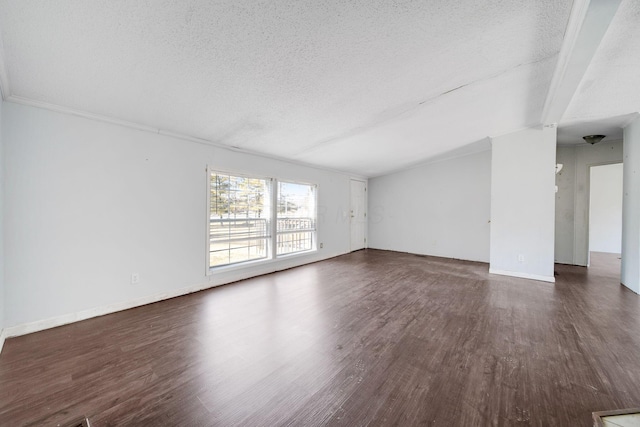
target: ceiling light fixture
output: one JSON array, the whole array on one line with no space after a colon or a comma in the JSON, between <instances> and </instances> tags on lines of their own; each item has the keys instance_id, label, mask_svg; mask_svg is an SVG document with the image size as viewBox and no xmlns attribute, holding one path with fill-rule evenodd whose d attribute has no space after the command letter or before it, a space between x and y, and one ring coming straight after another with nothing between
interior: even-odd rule
<instances>
[{"instance_id":1,"label":"ceiling light fixture","mask_svg":"<svg viewBox=\"0 0 640 427\"><path fill-rule=\"evenodd\" d=\"M592 145L593 145L600 142L601 140L605 138L605 135L586 135L588 136L583 136L583 139L588 143Z\"/></svg>"}]
</instances>

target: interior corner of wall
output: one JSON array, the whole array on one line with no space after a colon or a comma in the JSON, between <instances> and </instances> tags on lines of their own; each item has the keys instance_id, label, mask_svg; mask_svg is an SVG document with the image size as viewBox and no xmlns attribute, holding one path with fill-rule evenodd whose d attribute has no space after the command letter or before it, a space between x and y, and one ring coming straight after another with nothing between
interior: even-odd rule
<instances>
[{"instance_id":1,"label":"interior corner of wall","mask_svg":"<svg viewBox=\"0 0 640 427\"><path fill-rule=\"evenodd\" d=\"M1 353L4 345L5 339L5 329L3 328L4 329L0 329L0 355Z\"/></svg>"}]
</instances>

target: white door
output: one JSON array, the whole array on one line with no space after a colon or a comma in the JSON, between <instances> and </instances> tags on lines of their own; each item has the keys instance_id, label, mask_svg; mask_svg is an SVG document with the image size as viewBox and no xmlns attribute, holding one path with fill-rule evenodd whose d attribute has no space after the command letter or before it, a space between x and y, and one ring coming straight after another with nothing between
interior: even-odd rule
<instances>
[{"instance_id":1,"label":"white door","mask_svg":"<svg viewBox=\"0 0 640 427\"><path fill-rule=\"evenodd\" d=\"M350 250L354 251L365 248L366 244L366 229L367 225L366 200L366 182L355 180L351 180L351 201L350 218L351 240Z\"/></svg>"}]
</instances>

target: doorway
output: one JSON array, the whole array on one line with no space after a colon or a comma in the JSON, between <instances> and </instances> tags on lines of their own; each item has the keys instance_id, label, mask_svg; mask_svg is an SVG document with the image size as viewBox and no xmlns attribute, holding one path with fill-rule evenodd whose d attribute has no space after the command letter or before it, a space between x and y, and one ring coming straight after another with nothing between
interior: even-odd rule
<instances>
[{"instance_id":1,"label":"doorway","mask_svg":"<svg viewBox=\"0 0 640 427\"><path fill-rule=\"evenodd\" d=\"M367 204L366 197L366 182L357 180L351 180L350 195L350 231L351 235L350 240L350 250L351 252L362 249L366 247L366 240L367 218L366 208Z\"/></svg>"},{"instance_id":2,"label":"doorway","mask_svg":"<svg viewBox=\"0 0 640 427\"><path fill-rule=\"evenodd\" d=\"M589 266L593 262L619 262L621 255L622 227L623 172L623 164L618 162L613 164L596 165L590 167L589 188Z\"/></svg>"}]
</instances>

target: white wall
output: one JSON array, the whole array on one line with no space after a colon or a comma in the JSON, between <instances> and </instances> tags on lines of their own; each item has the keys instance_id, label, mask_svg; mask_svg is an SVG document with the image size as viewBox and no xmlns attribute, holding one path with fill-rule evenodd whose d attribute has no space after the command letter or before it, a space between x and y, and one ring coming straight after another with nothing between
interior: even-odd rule
<instances>
[{"instance_id":1,"label":"white wall","mask_svg":"<svg viewBox=\"0 0 640 427\"><path fill-rule=\"evenodd\" d=\"M640 119L636 120L624 128L624 141L623 202L623 228L622 251L621 282L636 293L640 293Z\"/></svg>"},{"instance_id":2,"label":"white wall","mask_svg":"<svg viewBox=\"0 0 640 427\"><path fill-rule=\"evenodd\" d=\"M490 257L490 272L554 282L554 257L555 169L556 147L556 128L546 128L529 129L494 138L492 143L491 208Z\"/></svg>"},{"instance_id":3,"label":"white wall","mask_svg":"<svg viewBox=\"0 0 640 427\"><path fill-rule=\"evenodd\" d=\"M6 324L14 335L146 302L346 253L349 249L349 176L343 174L237 152L18 104L4 103L5 185L5 254ZM319 211L318 240L325 245L318 253L205 276L206 215L206 168L207 163L215 169L314 183L318 184ZM130 284L131 272L140 273L140 284Z\"/></svg>"},{"instance_id":4,"label":"white wall","mask_svg":"<svg viewBox=\"0 0 640 427\"><path fill-rule=\"evenodd\" d=\"M562 169L556 176L556 183L558 190L555 195L556 199L555 206L555 262L566 264L573 264L574 242L575 208L575 196L576 160L575 147L571 146L558 146L556 154L556 162L563 165Z\"/></svg>"},{"instance_id":5,"label":"white wall","mask_svg":"<svg viewBox=\"0 0 640 427\"><path fill-rule=\"evenodd\" d=\"M590 174L589 233L589 251L614 253L621 254L622 224L622 196L623 168L622 163L591 167Z\"/></svg>"},{"instance_id":6,"label":"white wall","mask_svg":"<svg viewBox=\"0 0 640 427\"><path fill-rule=\"evenodd\" d=\"M589 171L591 166L622 162L623 151L622 141L614 141L593 145L563 146L557 148L557 162L564 165L563 170L555 177L559 190L556 194L556 203L555 222L556 226L555 239L555 261L560 263L586 266L588 261L589 241Z\"/></svg>"},{"instance_id":7,"label":"white wall","mask_svg":"<svg viewBox=\"0 0 640 427\"><path fill-rule=\"evenodd\" d=\"M369 247L374 248L486 262L489 260L489 232L491 151L484 152L424 165L400 172L369 180Z\"/></svg>"},{"instance_id":8,"label":"white wall","mask_svg":"<svg viewBox=\"0 0 640 427\"><path fill-rule=\"evenodd\" d=\"M3 124L3 111L4 103L0 98L0 350L1 352L4 342L5 310L5 294L4 277L5 273L4 262L4 233L3 235L4 225L3 215L4 209L4 163Z\"/></svg>"}]
</instances>

